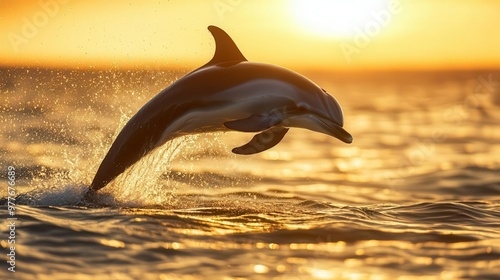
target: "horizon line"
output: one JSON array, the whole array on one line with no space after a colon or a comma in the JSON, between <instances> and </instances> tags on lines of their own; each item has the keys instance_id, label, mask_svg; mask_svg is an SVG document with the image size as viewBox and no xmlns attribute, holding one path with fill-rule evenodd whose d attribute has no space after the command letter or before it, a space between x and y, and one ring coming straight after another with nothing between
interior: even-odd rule
<instances>
[{"instance_id":1,"label":"horizon line","mask_svg":"<svg viewBox=\"0 0 500 280\"><path fill-rule=\"evenodd\" d=\"M335 68L303 66L304 67L296 66L292 67L286 67L292 69L300 69L300 71L311 72L327 72L350 73L368 73L401 72L405 72L409 73L414 72L489 72L487 71L495 72L500 71L500 66L486 67L386 67L382 68L374 67L344 68ZM112 65L108 67L103 65L79 65L69 66L55 65L17 64L13 65L5 64L0 64L0 69L4 70L13 69L33 69L56 70L79 71L154 71L191 71L196 69L199 67L179 66L168 66L148 65L134 66Z\"/></svg>"}]
</instances>

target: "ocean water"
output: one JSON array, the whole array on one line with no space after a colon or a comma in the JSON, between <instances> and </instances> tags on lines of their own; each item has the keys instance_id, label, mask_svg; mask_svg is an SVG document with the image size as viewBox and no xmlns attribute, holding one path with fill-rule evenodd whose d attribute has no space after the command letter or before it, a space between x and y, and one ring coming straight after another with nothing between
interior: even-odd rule
<instances>
[{"instance_id":1,"label":"ocean water","mask_svg":"<svg viewBox=\"0 0 500 280\"><path fill-rule=\"evenodd\" d=\"M251 138L253 134L227 133L190 136L169 143L145 158L100 192L98 204L83 204L82 198L109 146L128 119L151 97L187 71L98 71L18 68L0 70L0 126L0 190L2 219L0 279L357 279L500 279L500 71L357 73L312 72L305 74L335 96L344 109L345 127L355 138L349 146L329 136L293 128L277 147L253 156L235 156L229 151ZM8 188L9 182L15 182L11 195ZM7 206L9 194L15 207ZM16 175L8 177L9 165Z\"/></svg>"}]
</instances>

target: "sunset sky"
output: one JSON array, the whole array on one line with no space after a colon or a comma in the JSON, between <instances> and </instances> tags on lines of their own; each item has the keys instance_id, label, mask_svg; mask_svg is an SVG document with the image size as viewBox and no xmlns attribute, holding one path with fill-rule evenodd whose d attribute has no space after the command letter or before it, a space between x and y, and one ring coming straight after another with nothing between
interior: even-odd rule
<instances>
[{"instance_id":1,"label":"sunset sky","mask_svg":"<svg viewBox=\"0 0 500 280\"><path fill-rule=\"evenodd\" d=\"M238 0L142 1L50 0L28 1L4 0L0 2L0 66L27 66L89 68L193 68L210 61L215 44L207 29L207 25L217 25L229 33L248 59L298 68L346 70L429 69L461 69L500 68L500 0L320 0L316 1L298 0Z\"/></svg>"}]
</instances>

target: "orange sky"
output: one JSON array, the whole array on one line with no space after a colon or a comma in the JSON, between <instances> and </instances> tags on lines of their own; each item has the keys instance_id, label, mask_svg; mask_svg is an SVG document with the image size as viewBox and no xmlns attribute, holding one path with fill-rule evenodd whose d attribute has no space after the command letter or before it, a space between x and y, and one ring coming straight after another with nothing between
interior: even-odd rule
<instances>
[{"instance_id":1,"label":"orange sky","mask_svg":"<svg viewBox=\"0 0 500 280\"><path fill-rule=\"evenodd\" d=\"M198 0L144 1L50 0L28 1L4 0L0 2L0 66L36 66L93 68L164 68L173 67L194 68L207 62L213 54L214 44L206 26L213 24L225 29L233 38L243 53L249 60L267 62L295 68L318 68L339 70L382 69L441 69L500 68L500 1L492 0L275 0Z\"/></svg>"}]
</instances>

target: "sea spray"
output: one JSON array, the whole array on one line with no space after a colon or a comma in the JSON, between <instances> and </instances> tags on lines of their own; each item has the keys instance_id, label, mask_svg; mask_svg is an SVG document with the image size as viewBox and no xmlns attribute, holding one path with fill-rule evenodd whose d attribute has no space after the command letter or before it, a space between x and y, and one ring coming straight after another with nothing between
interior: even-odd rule
<instances>
[{"instance_id":1,"label":"sea spray","mask_svg":"<svg viewBox=\"0 0 500 280\"><path fill-rule=\"evenodd\" d=\"M102 192L112 194L119 204L132 207L145 206L168 204L176 190L175 184L172 183L167 174L171 171L171 164L182 148L191 146L198 136L185 136L170 141L154 150L144 157L112 181Z\"/></svg>"}]
</instances>

